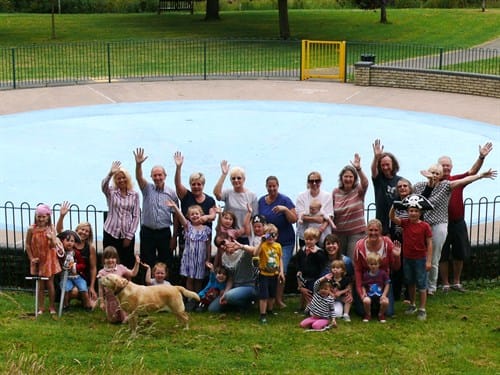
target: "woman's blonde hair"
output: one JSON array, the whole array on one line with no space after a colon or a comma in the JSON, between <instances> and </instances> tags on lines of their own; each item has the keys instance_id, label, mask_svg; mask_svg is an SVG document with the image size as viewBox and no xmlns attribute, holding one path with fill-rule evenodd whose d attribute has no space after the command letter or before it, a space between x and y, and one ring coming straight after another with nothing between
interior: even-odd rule
<instances>
[{"instance_id":1,"label":"woman's blonde hair","mask_svg":"<svg viewBox=\"0 0 500 375\"><path fill-rule=\"evenodd\" d=\"M116 171L113 175L113 182L115 189L117 186L117 178L118 174L123 173L127 181L127 190L130 191L133 189L133 182L131 176L128 171L123 168L120 167L117 172Z\"/></svg>"}]
</instances>

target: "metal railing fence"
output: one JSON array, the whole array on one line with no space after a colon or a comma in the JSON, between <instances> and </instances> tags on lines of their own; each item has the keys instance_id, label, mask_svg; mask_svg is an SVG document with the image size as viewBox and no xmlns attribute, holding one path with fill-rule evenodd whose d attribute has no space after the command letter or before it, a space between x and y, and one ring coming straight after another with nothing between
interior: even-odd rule
<instances>
[{"instance_id":1,"label":"metal railing fence","mask_svg":"<svg viewBox=\"0 0 500 375\"><path fill-rule=\"evenodd\" d=\"M301 57L301 40L215 39L161 39L157 40L134 40L107 42L95 41L75 43L38 45L9 48L0 48L0 89L4 89L81 84L85 83L147 80L232 79L300 79ZM432 69L500 76L500 52L494 49L466 48L450 48L405 44L347 42L346 63L346 80L352 80L355 62L360 60L361 55L373 55L378 64L423 70Z\"/></svg>"},{"instance_id":2,"label":"metal railing fence","mask_svg":"<svg viewBox=\"0 0 500 375\"><path fill-rule=\"evenodd\" d=\"M467 280L498 280L500 265L500 195L490 200L484 197L475 202L470 199L465 200L466 212L465 217L472 246L472 258L465 264L463 278ZM25 250L26 229L33 223L35 206L23 201L18 207L11 200L0 205L0 287L29 289L33 286L23 278L29 273L29 264ZM106 212L101 210L97 210L95 206L89 205L83 208L73 204L65 219L64 228L75 228L79 222L90 222L93 229L93 237L98 253L102 253L102 244L101 240ZM367 221L375 217L375 205L371 202L366 209L366 217ZM60 204L52 206L52 218L55 223L59 217ZM179 259L178 251L175 258Z\"/></svg>"},{"instance_id":3,"label":"metal railing fence","mask_svg":"<svg viewBox=\"0 0 500 375\"><path fill-rule=\"evenodd\" d=\"M65 85L99 82L110 82L123 80L224 79L238 78L271 79L298 79L300 66L300 41L236 39L220 40L191 40L164 39L158 40L103 42L98 41L66 44L52 44L0 49L0 89Z\"/></svg>"},{"instance_id":4,"label":"metal railing fence","mask_svg":"<svg viewBox=\"0 0 500 375\"><path fill-rule=\"evenodd\" d=\"M491 200L485 197L480 198L476 203L469 198L465 199L465 219L467 223L470 241L473 246L483 246L495 244L500 245L500 196L496 196ZM23 201L18 207L10 200L0 205L0 248L7 248L21 251L25 250L24 244L27 229L34 221L34 213L36 206ZM82 221L89 222L93 228L93 236L98 252L102 251L101 239L103 231L103 226L107 211L99 210L92 204L82 208L72 203L64 223L65 228L73 228ZM375 204L370 202L365 209L367 221L375 217ZM52 218L54 226L59 216L61 204L55 204L52 208Z\"/></svg>"},{"instance_id":5,"label":"metal railing fence","mask_svg":"<svg viewBox=\"0 0 500 375\"><path fill-rule=\"evenodd\" d=\"M347 75L348 79L353 79L354 71L354 64L360 60L360 56L364 55L373 57L376 64L390 67L395 67L420 70L439 70L451 72L474 73L484 75L491 75L500 76L500 51L496 49L470 48L442 47L430 46L414 44L393 44L375 43L347 42Z\"/></svg>"}]
</instances>

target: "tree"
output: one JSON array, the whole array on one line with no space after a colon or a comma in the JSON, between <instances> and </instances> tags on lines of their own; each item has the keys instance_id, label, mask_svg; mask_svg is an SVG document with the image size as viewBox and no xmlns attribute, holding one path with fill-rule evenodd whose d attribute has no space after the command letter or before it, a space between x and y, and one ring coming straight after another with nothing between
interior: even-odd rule
<instances>
[{"instance_id":1,"label":"tree","mask_svg":"<svg viewBox=\"0 0 500 375\"><path fill-rule=\"evenodd\" d=\"M381 10L380 15L380 22L384 24L388 22L387 19L387 11L386 13L387 0L356 0L356 4L362 9L369 10L375 10L378 8L382 9Z\"/></svg>"},{"instance_id":2,"label":"tree","mask_svg":"<svg viewBox=\"0 0 500 375\"><path fill-rule=\"evenodd\" d=\"M288 7L287 0L278 0L279 23L280 37L281 39L285 39L285 40L290 38L290 32L288 14Z\"/></svg>"},{"instance_id":3,"label":"tree","mask_svg":"<svg viewBox=\"0 0 500 375\"><path fill-rule=\"evenodd\" d=\"M219 12L219 0L207 0L206 5L206 9L205 20L218 20L220 19Z\"/></svg>"}]
</instances>

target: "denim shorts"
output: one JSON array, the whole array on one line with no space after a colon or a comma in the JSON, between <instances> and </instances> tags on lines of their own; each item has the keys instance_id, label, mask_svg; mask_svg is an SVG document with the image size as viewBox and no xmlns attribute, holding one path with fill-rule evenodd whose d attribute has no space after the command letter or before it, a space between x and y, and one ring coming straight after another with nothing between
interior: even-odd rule
<instances>
[{"instance_id":1,"label":"denim shorts","mask_svg":"<svg viewBox=\"0 0 500 375\"><path fill-rule=\"evenodd\" d=\"M88 291L87 282L82 276L78 275L76 276L69 276L64 287L65 292L69 292L70 291L75 287L77 288L79 292L86 292ZM62 287L63 279L61 279L61 289L63 289Z\"/></svg>"},{"instance_id":2,"label":"denim shorts","mask_svg":"<svg viewBox=\"0 0 500 375\"><path fill-rule=\"evenodd\" d=\"M426 262L426 258L418 259L412 259L404 258L403 267L405 280L408 285L416 285L417 290L422 291L427 290L427 279Z\"/></svg>"}]
</instances>

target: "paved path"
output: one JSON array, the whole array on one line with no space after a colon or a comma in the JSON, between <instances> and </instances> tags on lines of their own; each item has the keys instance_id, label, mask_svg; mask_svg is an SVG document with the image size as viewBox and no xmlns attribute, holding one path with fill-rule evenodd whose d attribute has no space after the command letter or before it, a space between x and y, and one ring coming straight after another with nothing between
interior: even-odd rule
<instances>
[{"instance_id":1,"label":"paved path","mask_svg":"<svg viewBox=\"0 0 500 375\"><path fill-rule=\"evenodd\" d=\"M168 81L156 82L100 84L46 88L24 89L0 91L0 115L43 109L103 104L154 101L189 100L278 100L349 104L408 110L446 115L500 125L500 99L430 91L358 86L343 83L318 81L287 81L253 80L244 81L228 80L211 80L209 81Z\"/></svg>"}]
</instances>

